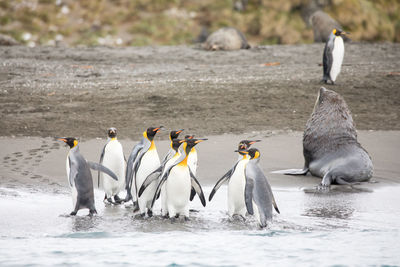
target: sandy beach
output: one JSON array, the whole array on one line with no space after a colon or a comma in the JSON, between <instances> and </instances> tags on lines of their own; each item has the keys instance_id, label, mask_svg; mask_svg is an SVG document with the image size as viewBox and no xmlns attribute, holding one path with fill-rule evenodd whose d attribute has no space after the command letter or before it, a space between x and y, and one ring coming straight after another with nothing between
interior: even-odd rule
<instances>
[{"instance_id":1,"label":"sandy beach","mask_svg":"<svg viewBox=\"0 0 400 267\"><path fill-rule=\"evenodd\" d=\"M198 175L199 181L204 185L211 186L228 170L232 167L238 157L234 151L238 142L244 139L262 139L255 147L259 148L262 154L260 163L270 182L273 187L309 188L318 184L321 180L310 175L304 176L288 176L270 173L270 171L291 168L302 168L303 164L302 147L302 132L278 132L274 133L268 132L256 132L242 135L227 134L215 136L206 136L209 140L198 145L199 164ZM0 144L3 148L0 152L0 156L2 167L0 187L23 188L34 191L69 192L65 168L65 161L69 148L61 142L51 138L27 137L12 138L8 137L1 137ZM400 181L400 167L398 163L400 156L400 131L359 131L359 141L369 152L374 164L375 171L372 180L379 183L363 183L360 187L372 188L384 185L398 185ZM83 139L80 145L81 152L87 160L98 162L101 151L106 141L105 139ZM159 138L155 142L161 158L169 148L169 141ZM121 139L127 159L131 150L138 141ZM97 173L93 172L93 177L97 177Z\"/></svg>"}]
</instances>

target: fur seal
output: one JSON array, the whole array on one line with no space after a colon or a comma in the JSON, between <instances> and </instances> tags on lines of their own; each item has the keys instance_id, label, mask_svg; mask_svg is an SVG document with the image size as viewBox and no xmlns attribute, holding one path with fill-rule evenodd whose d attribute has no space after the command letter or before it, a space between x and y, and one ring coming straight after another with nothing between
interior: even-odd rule
<instances>
[{"instance_id":1,"label":"fur seal","mask_svg":"<svg viewBox=\"0 0 400 267\"><path fill-rule=\"evenodd\" d=\"M273 173L279 173L295 175L304 175L308 172L315 176L323 178L322 179L319 189L328 189L331 184L350 184L360 182L367 181L373 176L373 165L370 157L366 150L357 142L357 134L350 111L344 99L338 93L321 87L312 114L306 125L303 137L303 153L305 161L304 168L279 171Z\"/></svg>"},{"instance_id":2,"label":"fur seal","mask_svg":"<svg viewBox=\"0 0 400 267\"><path fill-rule=\"evenodd\" d=\"M212 33L207 39L203 46L204 50L230 50L249 49L250 47L244 35L238 30L234 28L230 27L224 27Z\"/></svg>"},{"instance_id":3,"label":"fur seal","mask_svg":"<svg viewBox=\"0 0 400 267\"><path fill-rule=\"evenodd\" d=\"M326 13L320 10L319 10L315 12L310 16L310 23L313 29L314 37L314 42L327 42L331 33L333 29L342 29L341 25L335 20ZM347 41L351 40L348 37L344 36L342 40Z\"/></svg>"}]
</instances>

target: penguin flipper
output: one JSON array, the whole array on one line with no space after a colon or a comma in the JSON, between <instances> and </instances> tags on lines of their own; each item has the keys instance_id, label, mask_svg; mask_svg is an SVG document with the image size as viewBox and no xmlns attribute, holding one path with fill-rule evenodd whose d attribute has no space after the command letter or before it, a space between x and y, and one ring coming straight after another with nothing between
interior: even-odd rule
<instances>
[{"instance_id":1,"label":"penguin flipper","mask_svg":"<svg viewBox=\"0 0 400 267\"><path fill-rule=\"evenodd\" d=\"M156 181L161 174L162 168L162 166L160 166L160 167L147 176L140 188L138 194L139 198L140 197L144 191L152 182Z\"/></svg>"},{"instance_id":2,"label":"penguin flipper","mask_svg":"<svg viewBox=\"0 0 400 267\"><path fill-rule=\"evenodd\" d=\"M251 215L255 214L254 213L253 206L253 196L254 180L246 176L245 193L245 202L247 210L247 212Z\"/></svg>"},{"instance_id":3,"label":"penguin flipper","mask_svg":"<svg viewBox=\"0 0 400 267\"><path fill-rule=\"evenodd\" d=\"M234 165L235 166L231 169L220 178L215 185L211 192L209 196L209 201L211 201L216 192L224 182L228 181L234 172L239 161Z\"/></svg>"},{"instance_id":4,"label":"penguin flipper","mask_svg":"<svg viewBox=\"0 0 400 267\"><path fill-rule=\"evenodd\" d=\"M330 73L333 61L332 53L333 51L333 41L332 43L328 41L325 46L323 56L323 81L326 82L330 79Z\"/></svg>"},{"instance_id":5,"label":"penguin flipper","mask_svg":"<svg viewBox=\"0 0 400 267\"><path fill-rule=\"evenodd\" d=\"M100 156L99 164L102 164L103 162L105 151L106 145L107 147L108 141L104 146L102 152ZM98 171L98 188L100 188L100 171Z\"/></svg>"},{"instance_id":6,"label":"penguin flipper","mask_svg":"<svg viewBox=\"0 0 400 267\"><path fill-rule=\"evenodd\" d=\"M126 185L126 189L129 193L127 194L130 194L131 189L132 185L133 173L133 166L138 155L143 148L144 146L142 141L136 145L135 146L132 151L128 159L127 164L125 178Z\"/></svg>"},{"instance_id":7,"label":"penguin flipper","mask_svg":"<svg viewBox=\"0 0 400 267\"><path fill-rule=\"evenodd\" d=\"M195 195L196 195L196 192L194 188L192 186L191 188L190 201L192 201L193 200Z\"/></svg>"},{"instance_id":8,"label":"penguin flipper","mask_svg":"<svg viewBox=\"0 0 400 267\"><path fill-rule=\"evenodd\" d=\"M160 194L163 183L164 184L168 177L168 175L164 174L159 183L158 184L157 188L153 197L152 203L151 204L151 208L153 208L155 202L158 198L158 197Z\"/></svg>"},{"instance_id":9,"label":"penguin flipper","mask_svg":"<svg viewBox=\"0 0 400 267\"><path fill-rule=\"evenodd\" d=\"M192 190L191 195L193 194L193 188L198 195L203 206L204 207L206 206L206 202L202 188L200 184L189 168L191 179ZM192 197L190 198L194 199Z\"/></svg>"},{"instance_id":10,"label":"penguin flipper","mask_svg":"<svg viewBox=\"0 0 400 267\"><path fill-rule=\"evenodd\" d=\"M87 161L88 164L91 169L100 171L105 173L115 180L118 181L118 178L113 171L112 171L108 168L98 163Z\"/></svg>"},{"instance_id":11,"label":"penguin flipper","mask_svg":"<svg viewBox=\"0 0 400 267\"><path fill-rule=\"evenodd\" d=\"M290 169L280 170L269 172L272 173L277 174L294 175L306 175L308 173L309 169L305 167L306 168L300 169Z\"/></svg>"}]
</instances>

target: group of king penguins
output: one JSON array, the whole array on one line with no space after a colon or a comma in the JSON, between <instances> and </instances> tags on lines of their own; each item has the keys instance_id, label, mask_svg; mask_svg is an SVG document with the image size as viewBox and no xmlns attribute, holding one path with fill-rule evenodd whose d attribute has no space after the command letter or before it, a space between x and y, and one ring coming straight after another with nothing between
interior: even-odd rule
<instances>
[{"instance_id":1,"label":"group of king penguins","mask_svg":"<svg viewBox=\"0 0 400 267\"><path fill-rule=\"evenodd\" d=\"M111 204L127 203L132 200L135 213L138 210L141 216L152 216L154 203L157 199L161 198L161 215L173 219L182 215L187 220L189 216L189 203L197 194L204 207L206 202L202 188L196 176L197 166L197 153L195 146L206 139L196 139L188 134L182 139L178 139L179 135L183 130L171 131L169 136L170 140L170 149L160 162L154 139L155 135L160 131L162 127L149 127L143 134L141 141L134 146L126 162L122 146L117 139L117 133L115 128L108 129L108 140L102 151L99 163L87 161L80 153L77 139L70 137L58 139L65 142L70 148L66 163L68 182L71 188L74 209L70 215L76 215L79 209L89 208L89 215L95 214L93 181L90 169L98 170L98 187L105 192L104 201ZM260 150L249 147L260 140L242 140L236 151L239 155L237 163L219 179L209 195L209 202L223 183L228 182L228 213L231 218L238 216L244 219L247 214L255 215L261 227L265 227L268 221L272 219L272 209L279 211L270 186L259 165ZM323 56L323 78L321 82L334 84L337 76L340 72L344 54L344 44L342 36L347 33L339 29L333 29L325 45ZM118 194L126 190L126 196L122 200Z\"/></svg>"},{"instance_id":2,"label":"group of king penguins","mask_svg":"<svg viewBox=\"0 0 400 267\"><path fill-rule=\"evenodd\" d=\"M98 170L98 187L105 192L104 203L115 205L132 201L134 212L138 212L143 217L153 215L153 207L156 200L161 198L161 215L172 220L183 216L185 220L189 219L189 204L197 194L203 206L207 206L202 188L196 176L197 170L197 152L194 146L208 139L197 139L192 135L187 135L182 139L178 138L183 129L171 131L169 135L170 143L170 148L164 158L160 161L154 140L155 136L163 127L149 127L143 134L141 141L133 147L128 159L124 157L123 148L117 137L117 131L114 127L107 130L108 139L101 153L99 164L85 160L79 150L78 140L72 137L58 138L70 147L66 162L68 183L71 189L74 210L70 213L75 216L80 209L89 208L89 216L97 213L95 206L93 181L90 169ZM236 151L238 155L238 159L232 168L219 179L209 195L209 202L223 183L228 181L228 213L231 219L237 216L245 221L246 215L255 215L260 227L265 227L272 218L272 206L279 213L271 188L259 165L260 151L249 146L261 140L242 140ZM126 190L126 197L120 198L118 194Z\"/></svg>"}]
</instances>

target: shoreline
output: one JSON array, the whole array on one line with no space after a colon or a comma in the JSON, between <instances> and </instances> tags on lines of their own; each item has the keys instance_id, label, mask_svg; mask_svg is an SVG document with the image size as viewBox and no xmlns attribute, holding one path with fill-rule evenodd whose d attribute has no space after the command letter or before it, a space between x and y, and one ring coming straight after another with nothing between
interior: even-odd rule
<instances>
[{"instance_id":1,"label":"shoreline","mask_svg":"<svg viewBox=\"0 0 400 267\"><path fill-rule=\"evenodd\" d=\"M302 132L280 132L272 135L268 132L256 132L247 134L236 135L230 134L211 136L203 136L209 139L197 146L199 164L197 177L203 186L213 186L218 179L235 163L238 155L234 152L239 141L243 139L262 139L254 147L260 148L261 156L260 165L273 188L293 188L299 190L315 187L321 179L310 175L304 176L293 176L270 173L271 171L292 168L299 168L303 167L302 144ZM11 188L21 187L34 191L69 192L66 176L65 165L65 159L69 149L63 144L50 138L26 137L0 137L0 146L4 148L0 153L0 157L2 168L0 175L0 187ZM400 185L400 168L397 161L400 156L400 131L358 131L359 141L368 152L372 158L374 166L374 174L371 181L376 183L363 183L355 187L371 189L381 186ZM101 151L105 143L105 139L86 139L79 143L81 152L87 160L98 162ZM169 148L169 140L161 140L157 135L155 141L160 158L162 158ZM131 150L138 141L120 139L123 146L125 156L128 157ZM98 173L93 171L92 175L95 182Z\"/></svg>"}]
</instances>

